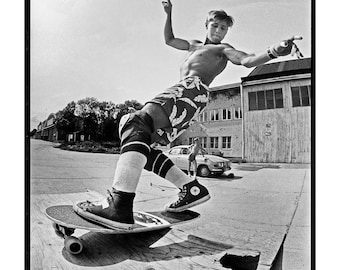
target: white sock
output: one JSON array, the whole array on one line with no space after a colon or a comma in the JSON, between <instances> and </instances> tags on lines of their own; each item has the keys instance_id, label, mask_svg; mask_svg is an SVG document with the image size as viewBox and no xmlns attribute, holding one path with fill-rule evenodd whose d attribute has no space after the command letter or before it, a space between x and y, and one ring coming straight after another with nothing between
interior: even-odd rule
<instances>
[{"instance_id":1,"label":"white sock","mask_svg":"<svg viewBox=\"0 0 340 270\"><path fill-rule=\"evenodd\" d=\"M147 159L144 155L138 152L130 151L124 153L120 155L117 165L115 174L113 182L113 188L118 189L116 190L132 193L136 192L137 187L141 173L146 163Z\"/></svg>"},{"instance_id":2,"label":"white sock","mask_svg":"<svg viewBox=\"0 0 340 270\"><path fill-rule=\"evenodd\" d=\"M194 180L191 179L191 178L180 169L176 166L172 166L170 170L167 173L165 177L165 179L169 181L175 185L176 187L181 188L186 184Z\"/></svg>"}]
</instances>

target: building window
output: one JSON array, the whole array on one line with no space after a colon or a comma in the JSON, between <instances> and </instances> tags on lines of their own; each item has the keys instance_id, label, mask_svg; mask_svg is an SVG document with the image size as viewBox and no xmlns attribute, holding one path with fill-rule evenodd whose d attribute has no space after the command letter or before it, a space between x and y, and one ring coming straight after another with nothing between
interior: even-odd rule
<instances>
[{"instance_id":1,"label":"building window","mask_svg":"<svg viewBox=\"0 0 340 270\"><path fill-rule=\"evenodd\" d=\"M280 88L276 89L263 91L251 92L248 93L249 105L249 111L270 109L283 108L283 97L282 90L283 89Z\"/></svg>"},{"instance_id":2,"label":"building window","mask_svg":"<svg viewBox=\"0 0 340 270\"><path fill-rule=\"evenodd\" d=\"M222 109L222 120L226 120L227 118L227 109Z\"/></svg>"},{"instance_id":3,"label":"building window","mask_svg":"<svg viewBox=\"0 0 340 270\"><path fill-rule=\"evenodd\" d=\"M210 120L213 121L218 121L219 119L219 110L215 109L217 110L211 110L210 113Z\"/></svg>"},{"instance_id":4,"label":"building window","mask_svg":"<svg viewBox=\"0 0 340 270\"><path fill-rule=\"evenodd\" d=\"M210 148L218 148L218 137L210 137Z\"/></svg>"},{"instance_id":5,"label":"building window","mask_svg":"<svg viewBox=\"0 0 340 270\"><path fill-rule=\"evenodd\" d=\"M235 108L234 113L234 119L239 119L239 113L238 109Z\"/></svg>"},{"instance_id":6,"label":"building window","mask_svg":"<svg viewBox=\"0 0 340 270\"><path fill-rule=\"evenodd\" d=\"M275 100L274 108L283 108L283 95L282 90L280 87L279 89L269 90L265 92L272 91L274 91L274 102Z\"/></svg>"},{"instance_id":7,"label":"building window","mask_svg":"<svg viewBox=\"0 0 340 270\"><path fill-rule=\"evenodd\" d=\"M200 139L201 145L203 148L207 148L207 137L201 137ZM189 142L189 145L194 144L194 139L197 137L190 137L188 138Z\"/></svg>"},{"instance_id":8,"label":"building window","mask_svg":"<svg viewBox=\"0 0 340 270\"><path fill-rule=\"evenodd\" d=\"M219 119L219 110L215 110L215 120L218 121Z\"/></svg>"},{"instance_id":9,"label":"building window","mask_svg":"<svg viewBox=\"0 0 340 270\"><path fill-rule=\"evenodd\" d=\"M207 148L207 137L202 137L202 141L201 139L202 143L201 144L202 148Z\"/></svg>"},{"instance_id":10,"label":"building window","mask_svg":"<svg viewBox=\"0 0 340 270\"><path fill-rule=\"evenodd\" d=\"M222 148L225 149L231 149L231 136L225 136L227 137L222 137Z\"/></svg>"},{"instance_id":11,"label":"building window","mask_svg":"<svg viewBox=\"0 0 340 270\"><path fill-rule=\"evenodd\" d=\"M236 107L238 108L235 108L234 114L234 118L237 119L241 119L242 117L242 111L240 107Z\"/></svg>"},{"instance_id":12,"label":"building window","mask_svg":"<svg viewBox=\"0 0 340 270\"><path fill-rule=\"evenodd\" d=\"M274 109L274 103L275 105L274 98L274 92L272 90L268 90L266 94L267 108L268 109Z\"/></svg>"},{"instance_id":13,"label":"building window","mask_svg":"<svg viewBox=\"0 0 340 270\"><path fill-rule=\"evenodd\" d=\"M207 111L202 112L199 116L199 120L200 122L204 122L208 120L208 115Z\"/></svg>"},{"instance_id":14,"label":"building window","mask_svg":"<svg viewBox=\"0 0 340 270\"><path fill-rule=\"evenodd\" d=\"M226 109L222 109L222 120L231 120L232 118L232 113L231 109L225 108Z\"/></svg>"},{"instance_id":15,"label":"building window","mask_svg":"<svg viewBox=\"0 0 340 270\"><path fill-rule=\"evenodd\" d=\"M304 106L310 106L311 102L310 93L310 85L305 85L307 86L303 86L291 87L293 107Z\"/></svg>"},{"instance_id":16,"label":"building window","mask_svg":"<svg viewBox=\"0 0 340 270\"><path fill-rule=\"evenodd\" d=\"M265 98L265 92L263 91L258 91L257 94L258 110L262 110L266 109Z\"/></svg>"},{"instance_id":17,"label":"building window","mask_svg":"<svg viewBox=\"0 0 340 270\"><path fill-rule=\"evenodd\" d=\"M257 110L257 103L256 92L250 92L248 93L249 105L249 111Z\"/></svg>"}]
</instances>

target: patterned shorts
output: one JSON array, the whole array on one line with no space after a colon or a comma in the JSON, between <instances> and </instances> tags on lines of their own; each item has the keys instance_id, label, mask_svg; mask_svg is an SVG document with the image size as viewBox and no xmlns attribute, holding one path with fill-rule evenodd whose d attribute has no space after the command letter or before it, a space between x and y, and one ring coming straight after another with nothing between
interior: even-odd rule
<instances>
[{"instance_id":1,"label":"patterned shorts","mask_svg":"<svg viewBox=\"0 0 340 270\"><path fill-rule=\"evenodd\" d=\"M200 78L196 76L188 77L182 80L177 84L167 89L147 103L155 103L160 105L168 116L171 125L172 126L166 129L158 129L153 137L152 141L156 141L161 144L166 145L173 141L178 137L190 126L207 104L208 100L208 92L209 88L201 82Z\"/></svg>"},{"instance_id":2,"label":"patterned shorts","mask_svg":"<svg viewBox=\"0 0 340 270\"><path fill-rule=\"evenodd\" d=\"M191 153L188 158L189 161L191 162L195 160L196 159L196 155L192 153Z\"/></svg>"}]
</instances>

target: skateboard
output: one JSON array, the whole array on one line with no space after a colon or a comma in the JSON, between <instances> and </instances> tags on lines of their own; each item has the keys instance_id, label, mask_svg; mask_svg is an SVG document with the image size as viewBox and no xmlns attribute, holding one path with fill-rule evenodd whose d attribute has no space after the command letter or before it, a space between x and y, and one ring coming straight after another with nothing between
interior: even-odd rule
<instances>
[{"instance_id":1,"label":"skateboard","mask_svg":"<svg viewBox=\"0 0 340 270\"><path fill-rule=\"evenodd\" d=\"M189 222L199 218L200 214L194 211L188 210L178 213L173 213L164 211L144 212L138 211L134 212L135 223L128 229L122 229L118 228L114 229L95 223L79 216L73 209L73 205L57 205L46 208L46 215L51 221L56 234L60 237L64 239L64 248L70 253L74 255L80 254L85 246L82 240L74 236L73 235L76 229L81 229L93 232L108 234L129 234L138 233L161 230Z\"/></svg>"}]
</instances>

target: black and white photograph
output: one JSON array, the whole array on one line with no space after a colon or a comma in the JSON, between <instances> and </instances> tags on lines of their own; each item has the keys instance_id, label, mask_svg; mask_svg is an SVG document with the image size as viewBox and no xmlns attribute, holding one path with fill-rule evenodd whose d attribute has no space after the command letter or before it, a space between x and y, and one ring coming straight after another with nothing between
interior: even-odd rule
<instances>
[{"instance_id":1,"label":"black and white photograph","mask_svg":"<svg viewBox=\"0 0 340 270\"><path fill-rule=\"evenodd\" d=\"M26 52L26 106L28 133L26 142L25 215L26 221L25 262L27 269L41 270L50 269L155 269L308 270L313 268L313 189L315 185L313 174L313 110L315 101L313 43L313 2L308 0L66 0L27 0L28 19L25 23Z\"/></svg>"}]
</instances>

